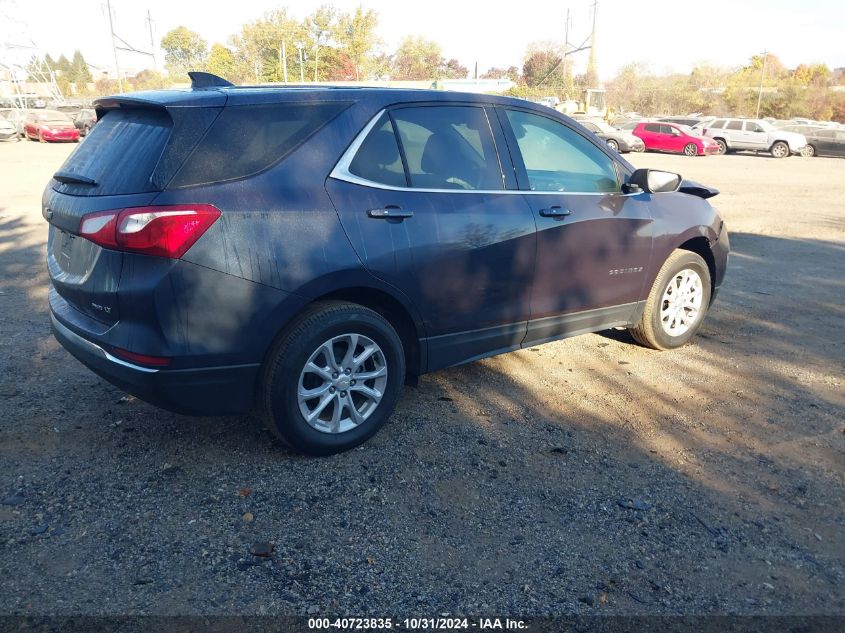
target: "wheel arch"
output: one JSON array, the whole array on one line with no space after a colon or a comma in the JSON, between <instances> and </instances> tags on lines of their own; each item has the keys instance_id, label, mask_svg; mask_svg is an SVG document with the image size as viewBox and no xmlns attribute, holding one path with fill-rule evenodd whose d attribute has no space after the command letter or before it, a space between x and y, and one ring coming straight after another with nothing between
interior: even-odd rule
<instances>
[{"instance_id":1,"label":"wheel arch","mask_svg":"<svg viewBox=\"0 0 845 633\"><path fill-rule=\"evenodd\" d=\"M714 255L711 248L711 241L706 236L700 235L689 239L678 245L672 250L686 250L698 254L707 264L710 276L711 294L711 303L715 297L716 264Z\"/></svg>"},{"instance_id":2,"label":"wheel arch","mask_svg":"<svg viewBox=\"0 0 845 633\"><path fill-rule=\"evenodd\" d=\"M315 298L313 302L335 300L346 301L364 306L376 312L386 319L393 327L399 336L405 352L407 373L413 376L417 376L424 372L426 357L424 346L420 344L421 334L420 324L415 321L410 309L397 298L386 290L369 286L352 286L334 290Z\"/></svg>"},{"instance_id":3,"label":"wheel arch","mask_svg":"<svg viewBox=\"0 0 845 633\"><path fill-rule=\"evenodd\" d=\"M273 349L277 341L294 321L315 303L325 301L344 301L359 304L380 314L395 328L402 342L406 358L406 371L409 376L417 376L425 372L427 364L427 348L420 341L425 336L423 323L414 306L396 289L361 271L348 271L344 273L337 273L331 277L331 282L325 278L319 279L296 291L296 310L286 312L283 317L283 324L277 328L264 353L264 363Z\"/></svg>"}]
</instances>

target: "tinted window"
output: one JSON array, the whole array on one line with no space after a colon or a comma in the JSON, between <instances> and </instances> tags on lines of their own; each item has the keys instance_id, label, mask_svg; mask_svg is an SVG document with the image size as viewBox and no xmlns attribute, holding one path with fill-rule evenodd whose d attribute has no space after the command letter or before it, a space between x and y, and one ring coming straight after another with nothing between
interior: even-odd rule
<instances>
[{"instance_id":1,"label":"tinted window","mask_svg":"<svg viewBox=\"0 0 845 633\"><path fill-rule=\"evenodd\" d=\"M646 124L644 129L647 131L657 133L661 133L661 130L662 126L658 124Z\"/></svg>"},{"instance_id":2,"label":"tinted window","mask_svg":"<svg viewBox=\"0 0 845 633\"><path fill-rule=\"evenodd\" d=\"M723 128L725 124L725 120L717 120L715 121L709 125L709 128L719 129Z\"/></svg>"},{"instance_id":3,"label":"tinted window","mask_svg":"<svg viewBox=\"0 0 845 633\"><path fill-rule=\"evenodd\" d=\"M613 161L592 143L570 128L549 118L521 111L507 110L507 116L513 129L528 176L530 188L535 191L598 192L613 192L619 190L617 175Z\"/></svg>"},{"instance_id":4,"label":"tinted window","mask_svg":"<svg viewBox=\"0 0 845 633\"><path fill-rule=\"evenodd\" d=\"M744 122L737 120L730 120L725 127L725 128L731 130L741 130L742 128L742 123Z\"/></svg>"},{"instance_id":5,"label":"tinted window","mask_svg":"<svg viewBox=\"0 0 845 633\"><path fill-rule=\"evenodd\" d=\"M501 168L487 117L483 108L468 106L432 106L428 107L402 108L392 111L391 115L405 155L410 186L416 188L482 190L500 190L504 188Z\"/></svg>"},{"instance_id":6,"label":"tinted window","mask_svg":"<svg viewBox=\"0 0 845 633\"><path fill-rule=\"evenodd\" d=\"M174 178L172 186L177 187L236 179L258 173L280 161L348 106L343 103L320 103L316 104L277 104L254 106L233 106L225 108Z\"/></svg>"},{"instance_id":7,"label":"tinted window","mask_svg":"<svg viewBox=\"0 0 845 633\"><path fill-rule=\"evenodd\" d=\"M836 132L833 130L821 130L816 132L816 135L821 138L831 139L835 137Z\"/></svg>"},{"instance_id":8,"label":"tinted window","mask_svg":"<svg viewBox=\"0 0 845 633\"><path fill-rule=\"evenodd\" d=\"M664 134L672 135L676 135L680 133L673 126L667 125L661 125L660 128L660 132Z\"/></svg>"},{"instance_id":9,"label":"tinted window","mask_svg":"<svg viewBox=\"0 0 845 633\"><path fill-rule=\"evenodd\" d=\"M398 145L391 120L387 115L383 115L360 147L349 167L350 173L371 181L388 185L400 187L407 186L406 179Z\"/></svg>"},{"instance_id":10,"label":"tinted window","mask_svg":"<svg viewBox=\"0 0 845 633\"><path fill-rule=\"evenodd\" d=\"M747 121L745 124L745 130L752 132L766 132L763 128L755 122Z\"/></svg>"},{"instance_id":11,"label":"tinted window","mask_svg":"<svg viewBox=\"0 0 845 633\"><path fill-rule=\"evenodd\" d=\"M107 195L153 191L157 189L150 181L151 175L162 153L171 131L172 120L164 110L144 109L121 109L107 111L100 122L94 126L85 141L79 145L59 170L94 179L98 183L94 187L77 184L58 184L56 190L75 195Z\"/></svg>"}]
</instances>

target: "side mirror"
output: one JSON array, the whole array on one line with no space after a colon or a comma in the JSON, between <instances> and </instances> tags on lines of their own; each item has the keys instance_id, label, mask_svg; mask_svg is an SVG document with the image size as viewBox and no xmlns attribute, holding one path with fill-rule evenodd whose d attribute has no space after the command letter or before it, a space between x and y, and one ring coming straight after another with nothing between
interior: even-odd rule
<instances>
[{"instance_id":1,"label":"side mirror","mask_svg":"<svg viewBox=\"0 0 845 633\"><path fill-rule=\"evenodd\" d=\"M678 190L682 181L681 175L675 173L663 171L647 169L636 169L630 177L624 188L626 193L635 193L639 191L644 191L648 193L654 193L673 192Z\"/></svg>"}]
</instances>

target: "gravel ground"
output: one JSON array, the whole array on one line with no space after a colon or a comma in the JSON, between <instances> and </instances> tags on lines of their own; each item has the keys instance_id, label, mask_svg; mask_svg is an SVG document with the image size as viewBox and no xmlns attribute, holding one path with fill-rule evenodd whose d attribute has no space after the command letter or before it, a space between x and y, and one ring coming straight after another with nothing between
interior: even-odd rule
<instances>
[{"instance_id":1,"label":"gravel ground","mask_svg":"<svg viewBox=\"0 0 845 633\"><path fill-rule=\"evenodd\" d=\"M254 418L183 418L129 398L82 367L51 338L46 310L45 225L40 216L41 188L72 146L0 142L0 612L7 614L367 614L400 617L443 614L845 614L845 512L843 472L845 445L845 160L734 156L693 158L645 154L630 157L638 165L668 168L722 189L715 201L728 221L734 253L725 286L694 345L662 354L636 346L623 331L609 331L534 348L425 376L417 389L407 388L390 423L368 445L325 460L300 457L274 442Z\"/></svg>"}]
</instances>

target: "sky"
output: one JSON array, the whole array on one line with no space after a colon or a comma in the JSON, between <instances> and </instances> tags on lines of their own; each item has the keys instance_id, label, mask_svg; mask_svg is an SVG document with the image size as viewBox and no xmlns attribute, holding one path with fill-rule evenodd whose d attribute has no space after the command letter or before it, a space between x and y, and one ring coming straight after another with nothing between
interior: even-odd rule
<instances>
[{"instance_id":1,"label":"sky","mask_svg":"<svg viewBox=\"0 0 845 633\"><path fill-rule=\"evenodd\" d=\"M286 5L295 17L304 17L325 1L347 12L360 4L379 13L378 33L386 52L393 51L405 35L418 34L440 42L445 58L456 58L471 70L477 61L480 73L489 67L521 66L527 44L537 41L563 42L567 8L571 10L570 43L578 46L588 38L592 21L591 0L492 2L462 2L458 0L366 0L293 0L287 3L276 0L245 0L241 2L206 0L111 0L115 32L133 47L147 51L151 48L146 16L151 13L156 46L167 31L182 24L200 33L207 41L224 43L246 23L277 7ZM832 68L845 66L845 0L712 0L706 3L659 0L598 0L596 55L600 79L609 80L621 67L630 62L644 62L655 73L689 71L696 63L705 62L720 66L738 66L765 49L777 55L788 68L803 63L823 62ZM79 48L89 63L114 67L105 0L0 0L0 58L29 53L26 49L4 47L5 43L28 44L32 40L41 50L57 57ZM119 51L121 68L138 70L151 65L151 57ZM575 55L576 71L587 63L587 51ZM164 55L157 48L158 61L161 65Z\"/></svg>"}]
</instances>

